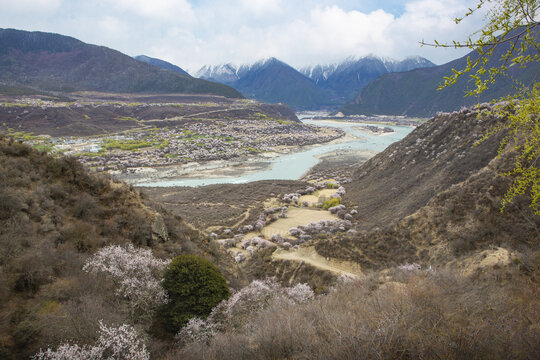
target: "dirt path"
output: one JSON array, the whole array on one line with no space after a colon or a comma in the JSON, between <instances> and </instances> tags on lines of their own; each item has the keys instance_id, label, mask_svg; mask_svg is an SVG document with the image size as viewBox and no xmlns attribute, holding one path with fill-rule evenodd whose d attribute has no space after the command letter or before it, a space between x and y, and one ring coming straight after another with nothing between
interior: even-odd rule
<instances>
[{"instance_id":1,"label":"dirt path","mask_svg":"<svg viewBox=\"0 0 540 360\"><path fill-rule=\"evenodd\" d=\"M230 227L234 228L237 227L249 218L250 214L251 211L253 207L249 206L251 207L248 207L243 215L243 217L238 220L235 224Z\"/></svg>"},{"instance_id":2,"label":"dirt path","mask_svg":"<svg viewBox=\"0 0 540 360\"><path fill-rule=\"evenodd\" d=\"M326 259L317 253L313 247L299 247L301 248L288 250L280 249L276 250L272 255L272 259L279 260L288 260L302 262L306 263L320 269L332 272L336 274L356 278L362 275L362 273L359 265L349 262Z\"/></svg>"}]
</instances>

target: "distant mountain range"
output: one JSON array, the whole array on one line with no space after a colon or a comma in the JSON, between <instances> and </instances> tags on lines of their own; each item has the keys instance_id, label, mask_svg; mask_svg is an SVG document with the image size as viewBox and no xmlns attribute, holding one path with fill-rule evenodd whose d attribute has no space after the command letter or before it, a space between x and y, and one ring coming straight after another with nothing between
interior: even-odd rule
<instances>
[{"instance_id":1,"label":"distant mountain range","mask_svg":"<svg viewBox=\"0 0 540 360\"><path fill-rule=\"evenodd\" d=\"M144 55L139 55L134 57L136 60L152 65L156 66L160 68L176 72L183 75L192 77L188 73L181 68L176 65L170 63L166 61L160 59L154 58Z\"/></svg>"},{"instance_id":2,"label":"distant mountain range","mask_svg":"<svg viewBox=\"0 0 540 360\"><path fill-rule=\"evenodd\" d=\"M69 92L83 90L110 92L141 93L178 93L211 94L229 97L243 97L239 92L225 85L194 78L138 61L117 51L101 46L86 44L74 38L57 34L40 32L30 32L11 29L0 29L0 85L16 87L20 86L49 91Z\"/></svg>"},{"instance_id":3,"label":"distant mountain range","mask_svg":"<svg viewBox=\"0 0 540 360\"><path fill-rule=\"evenodd\" d=\"M474 82L467 76L462 77L452 86L437 92L438 85L443 81L443 77L451 75L453 69L464 69L467 65L467 55L474 61L478 56L477 51L473 51L463 57L439 66L417 69L408 72L388 73L374 80L362 89L355 99L339 110L345 114L380 114L418 116L426 117L435 115L438 111L451 112L459 109L464 106L469 106L481 102L485 102L502 97L513 92L514 80L527 85L540 81L540 63L535 61L524 68L517 66L510 67L506 76L500 76L496 83L478 97L465 97L466 91L474 88ZM508 44L496 47L491 61L487 65L487 67L500 65L498 61L508 49Z\"/></svg>"},{"instance_id":4,"label":"distant mountain range","mask_svg":"<svg viewBox=\"0 0 540 360\"><path fill-rule=\"evenodd\" d=\"M352 99L359 92L361 88L380 75L395 71L405 71L420 67L435 66L429 60L419 57L408 58L402 61L383 59L373 56L358 58L348 58L342 63L330 65L319 65L303 68L299 71L275 58L271 58L259 61L253 64L237 66L232 64L208 65L204 66L195 73L196 77L229 85L241 92L247 97L269 102L282 102L296 108L319 108L340 105Z\"/></svg>"},{"instance_id":5,"label":"distant mountain range","mask_svg":"<svg viewBox=\"0 0 540 360\"><path fill-rule=\"evenodd\" d=\"M513 79L528 85L539 81L540 63L533 63L525 68L511 67L508 72L509 77L501 77L497 83L479 98L464 97L465 91L473 86L468 77L463 77L454 85L441 91L436 90L443 77L452 73L452 69L460 69L466 66L466 56L437 67L428 60L417 56L398 61L370 56L359 58L349 58L340 63L328 65L314 65L297 70L276 58L270 58L246 65L223 64L214 66L204 66L192 77L181 68L165 61L143 55L133 58L106 47L87 44L71 37L51 33L22 31L11 29L0 29L0 88L15 91L28 91L69 92L85 90L106 92L145 93L209 94L235 98L247 97L270 103L284 103L298 110L309 109L338 109L345 114L378 114L420 116L431 116L440 111L451 111L480 102L498 98L512 92ZM495 49L494 59L498 59L507 49L504 45ZM474 50L469 55L474 59L477 55Z\"/></svg>"},{"instance_id":6,"label":"distant mountain range","mask_svg":"<svg viewBox=\"0 0 540 360\"><path fill-rule=\"evenodd\" d=\"M341 103L345 103L353 99L363 87L376 78L387 73L408 71L413 69L430 67L435 66L431 61L419 56L407 58L405 60L399 61L371 56L357 58L351 57L340 63L329 65L319 65L301 68L300 72L315 82L319 88L322 88L331 94L333 102Z\"/></svg>"},{"instance_id":7,"label":"distant mountain range","mask_svg":"<svg viewBox=\"0 0 540 360\"><path fill-rule=\"evenodd\" d=\"M319 105L328 105L328 97L324 90L319 88L314 82L290 66L274 58L269 58L250 65L244 65L237 67L231 64L226 64L215 66L205 66L198 71L196 76L207 80L219 82L232 86L247 97L266 102L275 103L280 102L296 108L309 108Z\"/></svg>"}]
</instances>

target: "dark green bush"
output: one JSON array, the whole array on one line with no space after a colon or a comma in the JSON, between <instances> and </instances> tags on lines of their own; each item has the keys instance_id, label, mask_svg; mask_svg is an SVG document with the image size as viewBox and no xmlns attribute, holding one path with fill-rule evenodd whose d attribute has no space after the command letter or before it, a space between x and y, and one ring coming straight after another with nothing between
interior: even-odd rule
<instances>
[{"instance_id":1,"label":"dark green bush","mask_svg":"<svg viewBox=\"0 0 540 360\"><path fill-rule=\"evenodd\" d=\"M205 318L209 315L213 307L220 303L223 299L227 299L230 295L225 279L216 267L210 262L200 257L193 255L181 255L174 258L166 271L164 276L163 287L167 291L169 298L169 302L162 308L162 315L165 321L166 329L171 332L176 332L188 322L190 318L197 317Z\"/></svg>"}]
</instances>

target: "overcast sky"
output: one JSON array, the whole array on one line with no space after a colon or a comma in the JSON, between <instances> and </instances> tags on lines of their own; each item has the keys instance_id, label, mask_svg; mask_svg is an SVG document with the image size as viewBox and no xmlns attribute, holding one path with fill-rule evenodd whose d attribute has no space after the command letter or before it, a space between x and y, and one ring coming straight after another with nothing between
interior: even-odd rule
<instances>
[{"instance_id":1,"label":"overcast sky","mask_svg":"<svg viewBox=\"0 0 540 360\"><path fill-rule=\"evenodd\" d=\"M422 47L417 43L422 39L444 41L463 40L481 26L483 17L479 14L457 25L452 21L455 17L464 15L472 0L382 0L378 1L356 0L105 0L0 0L0 27L36 31L54 32L75 37L85 42L110 47L132 56L142 54L167 60L191 72L195 71L203 65L230 62L238 64L253 62L261 58L273 56L297 68L304 65L334 63L350 56L364 56L370 54L398 59L420 54L439 65L466 54L464 50L447 50Z\"/></svg>"}]
</instances>

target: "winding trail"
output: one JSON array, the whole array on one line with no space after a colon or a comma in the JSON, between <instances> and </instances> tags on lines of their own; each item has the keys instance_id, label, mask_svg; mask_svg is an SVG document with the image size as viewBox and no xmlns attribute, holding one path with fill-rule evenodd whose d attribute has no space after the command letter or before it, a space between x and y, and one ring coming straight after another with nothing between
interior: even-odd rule
<instances>
[{"instance_id":1,"label":"winding trail","mask_svg":"<svg viewBox=\"0 0 540 360\"><path fill-rule=\"evenodd\" d=\"M351 262L343 261L339 261L331 259L326 259L317 253L314 247L300 247L297 249L286 250L282 249L277 249L272 255L272 259L277 260L287 260L307 263L308 264L320 269L332 272L336 274L353 278L357 278L362 275L362 273L359 265Z\"/></svg>"}]
</instances>

